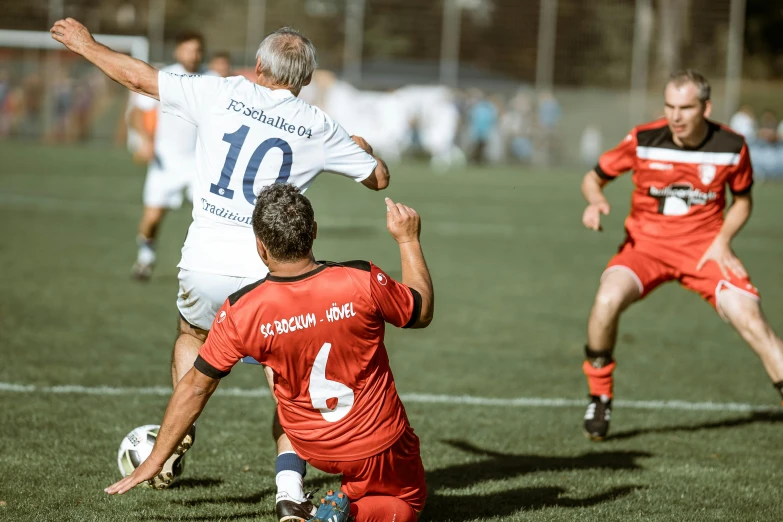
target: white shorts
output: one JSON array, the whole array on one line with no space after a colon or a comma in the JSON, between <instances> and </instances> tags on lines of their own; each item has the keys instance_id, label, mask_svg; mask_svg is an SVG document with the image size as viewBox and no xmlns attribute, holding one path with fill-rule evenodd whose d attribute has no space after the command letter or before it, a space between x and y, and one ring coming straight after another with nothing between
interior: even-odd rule
<instances>
[{"instance_id":1,"label":"white shorts","mask_svg":"<svg viewBox=\"0 0 783 522\"><path fill-rule=\"evenodd\" d=\"M179 283L177 306L181 317L191 325L204 330L210 330L214 319L217 313L229 296L245 286L254 283L259 279L253 278L237 277L185 270L181 268L178 275Z\"/></svg>"},{"instance_id":2,"label":"white shorts","mask_svg":"<svg viewBox=\"0 0 783 522\"><path fill-rule=\"evenodd\" d=\"M192 202L192 185L195 174L191 160L185 160L179 161L156 158L149 166L144 186L143 201L145 207L176 209L181 207L185 197Z\"/></svg>"}]
</instances>

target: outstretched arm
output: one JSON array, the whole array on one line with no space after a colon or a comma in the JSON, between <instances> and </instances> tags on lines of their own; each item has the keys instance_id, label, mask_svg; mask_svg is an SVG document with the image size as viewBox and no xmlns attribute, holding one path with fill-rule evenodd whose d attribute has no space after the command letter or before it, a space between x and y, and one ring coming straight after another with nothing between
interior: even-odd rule
<instances>
[{"instance_id":1,"label":"outstretched arm","mask_svg":"<svg viewBox=\"0 0 783 522\"><path fill-rule=\"evenodd\" d=\"M388 187L390 179L388 167L384 161L379 157L375 155L373 149L365 139L355 135L351 136L352 140L375 159L377 163L376 167L373 172L369 177L362 181L363 185L372 190L379 191Z\"/></svg>"},{"instance_id":2,"label":"outstretched arm","mask_svg":"<svg viewBox=\"0 0 783 522\"><path fill-rule=\"evenodd\" d=\"M419 239L421 224L419 215L416 211L400 203L395 203L390 199L386 197L387 213L387 229L398 243L400 250L402 270L402 283L415 290L421 295L421 312L418 320L411 328L425 328L432 322L434 311L434 291L430 273L426 264Z\"/></svg>"},{"instance_id":3,"label":"outstretched arm","mask_svg":"<svg viewBox=\"0 0 783 522\"><path fill-rule=\"evenodd\" d=\"M94 64L110 78L131 90L159 100L158 79L158 70L144 62L121 53L116 52L105 46L96 42L91 34L84 25L72 18L56 21L50 31L52 38L66 46L70 50L82 56Z\"/></svg>"},{"instance_id":4,"label":"outstretched arm","mask_svg":"<svg viewBox=\"0 0 783 522\"><path fill-rule=\"evenodd\" d=\"M151 454L132 474L105 489L106 494L123 494L138 484L154 477L161 471L167 459L171 456L190 428L202 411L210 397L219 384L219 379L212 378L202 373L194 367L183 378L176 387L168 405L161 427Z\"/></svg>"}]
</instances>

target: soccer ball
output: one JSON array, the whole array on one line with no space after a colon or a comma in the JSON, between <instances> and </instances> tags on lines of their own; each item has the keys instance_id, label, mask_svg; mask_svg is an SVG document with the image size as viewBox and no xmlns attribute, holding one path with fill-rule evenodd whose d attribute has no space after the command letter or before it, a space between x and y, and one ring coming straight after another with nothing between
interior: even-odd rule
<instances>
[{"instance_id":1,"label":"soccer ball","mask_svg":"<svg viewBox=\"0 0 783 522\"><path fill-rule=\"evenodd\" d=\"M145 425L132 430L122 441L118 453L118 466L123 477L130 475L137 467L149 457L155 443L160 427L159 425ZM173 476L165 477L161 474L146 482L141 484L142 487L151 487L157 489L167 488L175 477L181 475L184 468L184 457L176 454L171 457L175 459L172 464Z\"/></svg>"}]
</instances>

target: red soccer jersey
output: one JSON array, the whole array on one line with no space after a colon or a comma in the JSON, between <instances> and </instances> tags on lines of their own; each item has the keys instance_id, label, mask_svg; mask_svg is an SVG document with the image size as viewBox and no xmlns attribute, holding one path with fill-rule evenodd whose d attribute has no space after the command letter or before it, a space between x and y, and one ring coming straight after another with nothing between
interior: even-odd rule
<instances>
[{"instance_id":1,"label":"red soccer jersey","mask_svg":"<svg viewBox=\"0 0 783 522\"><path fill-rule=\"evenodd\" d=\"M632 196L631 211L625 225L631 240L647 239L685 244L708 239L715 236L721 228L726 201L726 185L736 195L749 193L753 182L751 161L744 138L721 125L708 121L708 135L698 148L688 149L676 146L666 120L658 120L634 128L617 147L603 154L595 170L603 179L612 179L632 169L635 188Z\"/></svg>"},{"instance_id":2,"label":"red soccer jersey","mask_svg":"<svg viewBox=\"0 0 783 522\"><path fill-rule=\"evenodd\" d=\"M366 261L339 263L326 262L309 273L294 278L280 278L272 275L231 295L217 314L208 338L200 350L195 367L207 375L218 378L225 376L241 358L248 356L273 369L275 374L274 392L277 398L280 421L298 454L305 459L317 458L335 461L356 460L378 454L394 444L408 426L408 420L396 389L384 343L385 321L399 327L410 327L417 321L421 310L421 297L416 291L393 280L377 267Z\"/></svg>"}]
</instances>

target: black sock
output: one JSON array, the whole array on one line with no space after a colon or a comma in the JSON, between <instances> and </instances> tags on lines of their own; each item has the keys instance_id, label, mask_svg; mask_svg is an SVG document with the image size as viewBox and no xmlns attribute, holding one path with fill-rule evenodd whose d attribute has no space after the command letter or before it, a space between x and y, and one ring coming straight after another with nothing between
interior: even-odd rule
<instances>
[{"instance_id":1,"label":"black sock","mask_svg":"<svg viewBox=\"0 0 783 522\"><path fill-rule=\"evenodd\" d=\"M613 362L613 355L611 350L593 350L587 345L585 345L585 356L590 365L597 369L605 367Z\"/></svg>"}]
</instances>

